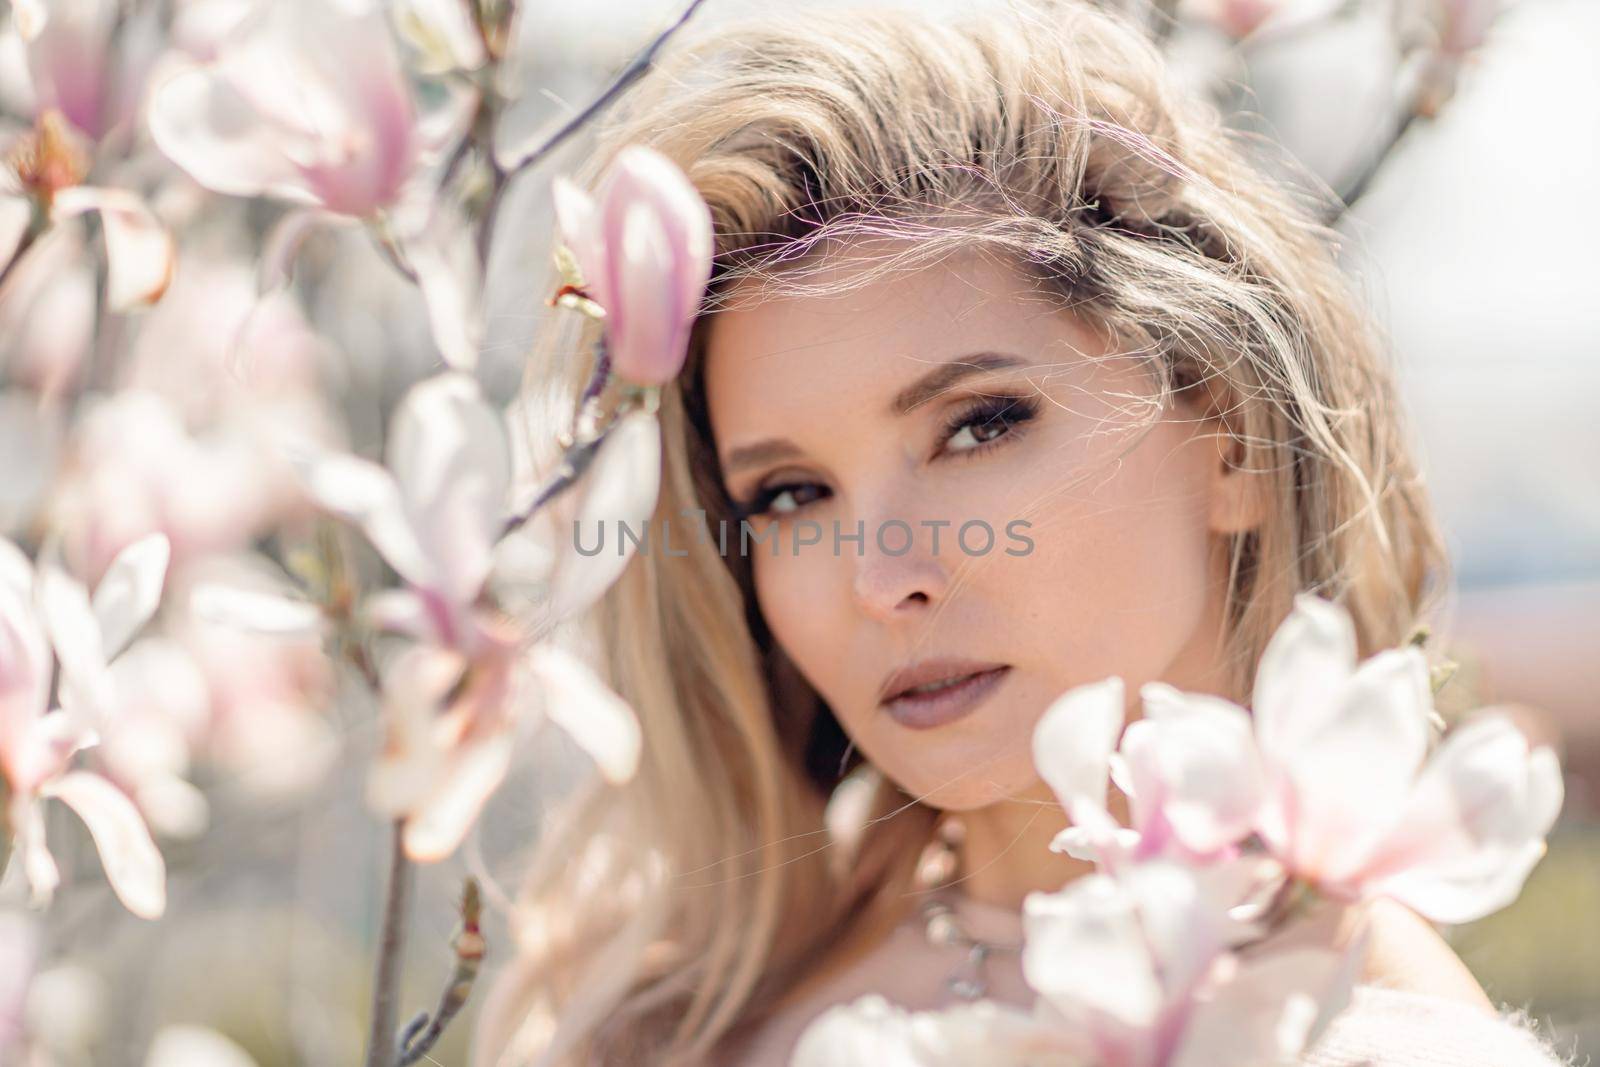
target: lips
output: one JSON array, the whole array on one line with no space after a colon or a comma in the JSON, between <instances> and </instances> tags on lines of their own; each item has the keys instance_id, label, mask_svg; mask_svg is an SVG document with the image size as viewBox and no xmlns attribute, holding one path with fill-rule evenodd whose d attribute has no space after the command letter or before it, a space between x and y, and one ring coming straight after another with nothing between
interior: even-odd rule
<instances>
[{"instance_id":1,"label":"lips","mask_svg":"<svg viewBox=\"0 0 1600 1067\"><path fill-rule=\"evenodd\" d=\"M951 659L938 659L924 661L892 674L881 689L890 694L880 705L889 715L908 727L924 729L954 721L972 712L1010 673L1010 665Z\"/></svg>"}]
</instances>

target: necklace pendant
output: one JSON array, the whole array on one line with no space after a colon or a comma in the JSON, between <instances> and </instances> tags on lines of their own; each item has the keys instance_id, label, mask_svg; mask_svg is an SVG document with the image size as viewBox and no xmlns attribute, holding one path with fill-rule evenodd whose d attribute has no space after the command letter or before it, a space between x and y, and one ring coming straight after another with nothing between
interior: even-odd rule
<instances>
[{"instance_id":1,"label":"necklace pendant","mask_svg":"<svg viewBox=\"0 0 1600 1067\"><path fill-rule=\"evenodd\" d=\"M979 943L971 944L967 958L962 967L948 979L946 984L951 993L964 1000L975 1000L983 996L987 989L987 983L983 975L983 966L988 954L986 945Z\"/></svg>"}]
</instances>

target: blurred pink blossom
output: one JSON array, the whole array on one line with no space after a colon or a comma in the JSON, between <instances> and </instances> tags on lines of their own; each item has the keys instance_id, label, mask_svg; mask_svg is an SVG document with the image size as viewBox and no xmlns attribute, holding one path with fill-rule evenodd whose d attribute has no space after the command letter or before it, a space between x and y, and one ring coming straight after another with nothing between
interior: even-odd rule
<instances>
[{"instance_id":1,"label":"blurred pink blossom","mask_svg":"<svg viewBox=\"0 0 1600 1067\"><path fill-rule=\"evenodd\" d=\"M405 849L412 859L431 863L455 851L506 774L517 738L545 718L561 727L594 761L608 782L626 781L636 770L642 740L633 710L573 654L547 642L527 649L517 629L504 621L481 621L481 639L472 658L452 649L417 644L399 655L384 678L384 711L388 730L386 750L369 777L369 801L381 814L406 818Z\"/></svg>"},{"instance_id":2,"label":"blurred pink blossom","mask_svg":"<svg viewBox=\"0 0 1600 1067\"><path fill-rule=\"evenodd\" d=\"M378 12L302 0L262 4L218 44L215 58L205 62L172 61L156 79L149 106L149 127L158 147L202 185L215 191L240 196L264 195L315 206L343 215L367 217L395 204L420 155L416 110L386 24Z\"/></svg>"},{"instance_id":3,"label":"blurred pink blossom","mask_svg":"<svg viewBox=\"0 0 1600 1067\"><path fill-rule=\"evenodd\" d=\"M44 836L43 800L52 797L62 800L84 820L96 845L112 888L130 911L144 918L158 918L165 909L165 866L136 807L126 795L103 776L70 766L73 754L96 743L106 710L98 697L107 659L114 655L154 609L165 564L164 548L154 541L136 545L110 569L93 600L72 580L49 566L36 577L29 561L13 543L0 539L0 764L7 788L6 822L36 902L48 901L60 879ZM53 711L47 707L54 671L50 642L62 664L64 699L71 693L73 702Z\"/></svg>"},{"instance_id":4,"label":"blurred pink blossom","mask_svg":"<svg viewBox=\"0 0 1600 1067\"><path fill-rule=\"evenodd\" d=\"M377 624L445 648L458 648L469 656L492 643L476 622L474 611L493 564L494 549L507 514L510 479L509 447L502 417L483 400L475 380L458 372L448 372L423 381L408 392L394 415L386 450L387 467L350 455L328 455L309 463L307 481L312 497L325 508L358 525L407 586L381 595L368 605Z\"/></svg>"}]
</instances>

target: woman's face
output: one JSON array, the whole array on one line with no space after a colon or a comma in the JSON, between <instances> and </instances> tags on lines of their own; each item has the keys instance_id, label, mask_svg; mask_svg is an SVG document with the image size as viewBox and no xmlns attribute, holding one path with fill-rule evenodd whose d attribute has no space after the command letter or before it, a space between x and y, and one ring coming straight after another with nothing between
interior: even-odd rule
<instances>
[{"instance_id":1,"label":"woman's face","mask_svg":"<svg viewBox=\"0 0 1600 1067\"><path fill-rule=\"evenodd\" d=\"M1217 691L1226 559L1220 532L1242 521L1236 474L1229 474L1217 425L1186 404L1157 413L1151 374L1134 356L1116 353L1078 318L1047 306L1028 279L989 257L965 253L934 266L884 277L837 295L737 300L711 323L705 365L707 404L728 494L752 526L748 548L759 605L776 640L868 758L907 791L945 809L970 810L1009 796L1046 795L1032 765L1031 732L1046 707L1066 689L1116 674L1133 698L1142 682L1162 678L1182 688ZM932 658L967 661L944 670L996 668L949 694L886 707L880 699L892 673ZM859 269L859 261L837 255L826 274ZM740 551L738 530L730 526L726 552Z\"/></svg>"}]
</instances>

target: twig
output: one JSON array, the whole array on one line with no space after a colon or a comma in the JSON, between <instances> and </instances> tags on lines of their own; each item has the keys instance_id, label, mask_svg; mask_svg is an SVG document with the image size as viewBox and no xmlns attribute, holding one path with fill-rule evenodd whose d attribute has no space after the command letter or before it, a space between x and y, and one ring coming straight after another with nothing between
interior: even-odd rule
<instances>
[{"instance_id":1,"label":"twig","mask_svg":"<svg viewBox=\"0 0 1600 1067\"><path fill-rule=\"evenodd\" d=\"M398 983L404 948L405 919L413 870L403 848L404 819L395 819L391 831L391 856L375 971L371 1018L365 1067L395 1067L396 1051L393 1042L399 995Z\"/></svg>"},{"instance_id":2,"label":"twig","mask_svg":"<svg viewBox=\"0 0 1600 1067\"><path fill-rule=\"evenodd\" d=\"M479 926L481 903L478 882L469 876L464 882L461 906L461 924L451 942L455 955L454 965L434 1013L420 1012L406 1027L399 1038L398 1067L409 1067L423 1058L435 1045L451 1021L464 1005L471 992L486 951L486 943Z\"/></svg>"},{"instance_id":3,"label":"twig","mask_svg":"<svg viewBox=\"0 0 1600 1067\"><path fill-rule=\"evenodd\" d=\"M696 12L705 0L691 0L676 20L656 37L617 77L603 92L538 146L507 169L510 177L538 164L591 119L651 66L658 51Z\"/></svg>"}]
</instances>

